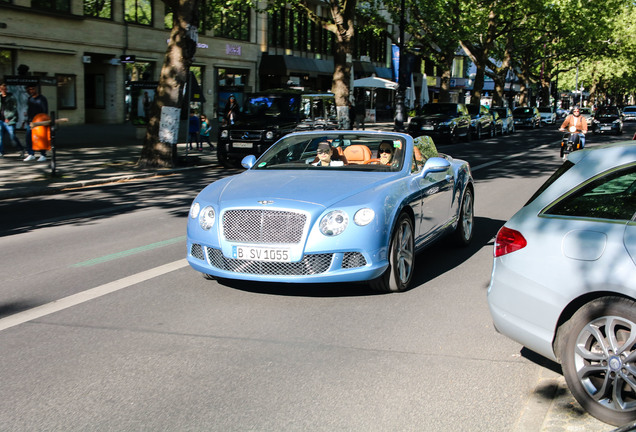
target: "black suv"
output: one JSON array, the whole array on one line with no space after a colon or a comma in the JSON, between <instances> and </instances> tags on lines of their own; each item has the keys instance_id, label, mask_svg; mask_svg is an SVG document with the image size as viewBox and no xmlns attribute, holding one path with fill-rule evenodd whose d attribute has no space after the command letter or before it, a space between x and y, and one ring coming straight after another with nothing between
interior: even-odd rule
<instances>
[{"instance_id":1,"label":"black suv","mask_svg":"<svg viewBox=\"0 0 636 432\"><path fill-rule=\"evenodd\" d=\"M434 139L438 138L446 141L455 142L459 137L463 137L469 142L471 138L470 127L470 116L464 104L458 103L434 103L424 105L418 116L412 118L409 122L407 132L415 138L424 135L430 136Z\"/></svg>"},{"instance_id":2,"label":"black suv","mask_svg":"<svg viewBox=\"0 0 636 432\"><path fill-rule=\"evenodd\" d=\"M274 143L284 135L299 130L330 129L336 129L338 125L334 95L330 94L310 94L295 90L271 90L244 95L244 102L236 119L233 124L222 124L219 129L217 156L220 163L227 167L238 167L242 158L248 155L254 155L258 157Z\"/></svg>"},{"instance_id":3,"label":"black suv","mask_svg":"<svg viewBox=\"0 0 636 432\"><path fill-rule=\"evenodd\" d=\"M483 135L494 137L496 131L493 116L487 107L477 104L467 104L466 106L471 117L471 129L473 137L477 139L481 139Z\"/></svg>"}]
</instances>

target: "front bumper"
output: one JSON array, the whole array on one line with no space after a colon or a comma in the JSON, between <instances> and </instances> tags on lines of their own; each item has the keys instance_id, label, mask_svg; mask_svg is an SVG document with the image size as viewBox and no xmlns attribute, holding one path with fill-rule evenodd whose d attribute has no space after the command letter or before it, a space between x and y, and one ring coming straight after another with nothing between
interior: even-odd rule
<instances>
[{"instance_id":1,"label":"front bumper","mask_svg":"<svg viewBox=\"0 0 636 432\"><path fill-rule=\"evenodd\" d=\"M621 125L617 123L595 123L594 126L594 131L597 133L611 133L615 134L619 133L621 129Z\"/></svg>"},{"instance_id":2,"label":"front bumper","mask_svg":"<svg viewBox=\"0 0 636 432\"><path fill-rule=\"evenodd\" d=\"M203 245L189 240L188 244L187 259L190 265L199 272L221 278L257 281L263 281L293 283L311 283L369 281L382 275L388 267L388 260L380 258L387 253L383 250L379 250L372 253L361 251L334 252L326 251L315 253L305 253L299 261L293 262L280 262L245 260L225 256L220 249Z\"/></svg>"}]
</instances>

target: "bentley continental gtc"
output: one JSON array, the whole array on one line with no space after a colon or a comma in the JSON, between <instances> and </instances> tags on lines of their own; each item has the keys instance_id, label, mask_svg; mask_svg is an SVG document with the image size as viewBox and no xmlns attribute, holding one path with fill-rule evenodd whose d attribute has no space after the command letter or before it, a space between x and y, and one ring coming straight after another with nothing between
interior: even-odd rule
<instances>
[{"instance_id":1,"label":"bentley continental gtc","mask_svg":"<svg viewBox=\"0 0 636 432\"><path fill-rule=\"evenodd\" d=\"M292 283L365 282L378 291L389 292L407 290L412 282L417 252L447 234L452 234L459 245L468 245L473 237L474 207L474 186L469 163L438 152L431 138L425 135L416 139L402 133L367 131L323 131L292 133L280 139L260 157L246 156L241 163L246 171L214 182L201 191L191 205L187 227L187 260L194 269L213 278Z\"/></svg>"}]
</instances>

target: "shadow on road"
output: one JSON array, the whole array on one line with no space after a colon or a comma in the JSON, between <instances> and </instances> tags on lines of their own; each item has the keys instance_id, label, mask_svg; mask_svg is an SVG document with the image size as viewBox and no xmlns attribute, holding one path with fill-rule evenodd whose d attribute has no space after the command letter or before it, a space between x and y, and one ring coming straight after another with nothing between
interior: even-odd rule
<instances>
[{"instance_id":1,"label":"shadow on road","mask_svg":"<svg viewBox=\"0 0 636 432\"><path fill-rule=\"evenodd\" d=\"M470 258L485 246L492 245L492 240L504 221L475 217L475 233L472 243L467 247L459 247L455 245L452 237L445 238L429 247L417 255L415 272L412 286L417 287L459 266ZM253 293L261 294L287 296L318 297L349 297L375 295L383 295L374 291L365 282L351 283L305 284L244 281L225 279L218 279L217 283L231 288Z\"/></svg>"}]
</instances>

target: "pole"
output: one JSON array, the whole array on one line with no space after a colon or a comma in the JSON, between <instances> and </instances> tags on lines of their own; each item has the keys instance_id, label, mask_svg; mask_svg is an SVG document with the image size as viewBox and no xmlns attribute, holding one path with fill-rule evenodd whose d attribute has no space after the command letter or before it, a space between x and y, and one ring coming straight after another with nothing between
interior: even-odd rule
<instances>
[{"instance_id":1,"label":"pole","mask_svg":"<svg viewBox=\"0 0 636 432\"><path fill-rule=\"evenodd\" d=\"M404 74L405 68L404 42L405 12L405 0L401 0L400 22L399 35L399 61L398 84L398 88L396 98L396 106L395 123L394 130L400 132L404 131L404 115L405 111L404 100L406 86Z\"/></svg>"},{"instance_id":2,"label":"pole","mask_svg":"<svg viewBox=\"0 0 636 432\"><path fill-rule=\"evenodd\" d=\"M56 121L56 116L54 110L50 114L51 123L49 127L50 127L51 151L51 165L50 163L52 177L56 175L56 148L55 143Z\"/></svg>"}]
</instances>

